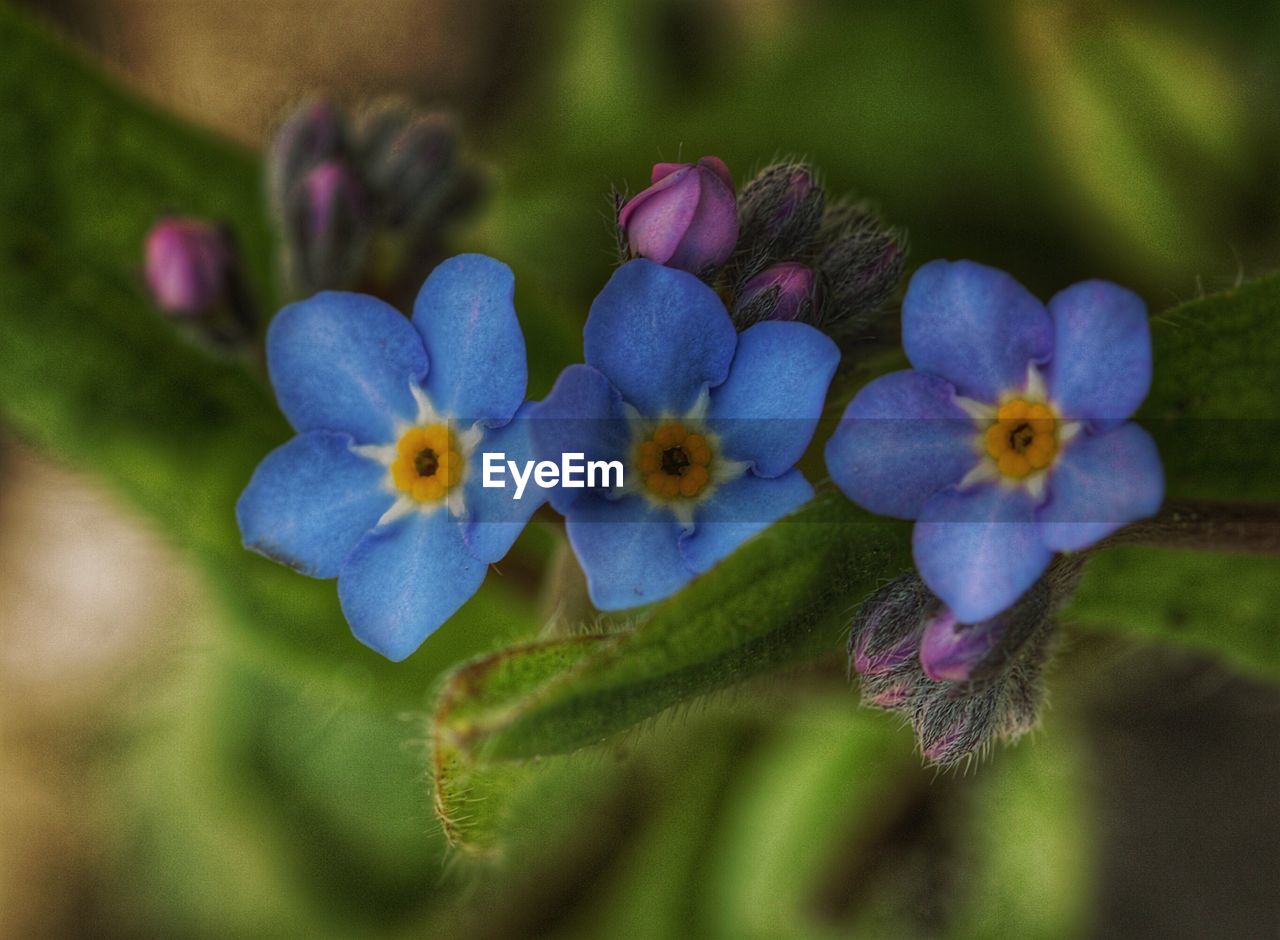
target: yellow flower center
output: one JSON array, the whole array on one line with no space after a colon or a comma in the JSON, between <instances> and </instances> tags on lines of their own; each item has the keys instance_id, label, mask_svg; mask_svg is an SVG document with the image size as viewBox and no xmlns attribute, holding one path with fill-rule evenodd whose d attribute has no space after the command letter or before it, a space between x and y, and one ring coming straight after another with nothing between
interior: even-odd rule
<instances>
[{"instance_id":1,"label":"yellow flower center","mask_svg":"<svg viewBox=\"0 0 1280 940\"><path fill-rule=\"evenodd\" d=\"M397 443L397 456L390 466L391 475L397 490L423 502L441 500L461 478L465 464L452 431L446 424L434 424L423 427L413 427L406 431Z\"/></svg>"},{"instance_id":2,"label":"yellow flower center","mask_svg":"<svg viewBox=\"0 0 1280 940\"><path fill-rule=\"evenodd\" d=\"M673 421L658 425L651 437L638 444L636 460L647 490L652 496L668 499L697 497L710 482L711 447L704 435L688 431L681 423Z\"/></svg>"},{"instance_id":3,"label":"yellow flower center","mask_svg":"<svg viewBox=\"0 0 1280 940\"><path fill-rule=\"evenodd\" d=\"M995 422L986 429L984 441L986 452L995 462L1002 475L1021 480L1036 471L1046 469L1053 461L1059 449L1058 433L1059 422L1053 410L1046 404L1038 402L1031 403L1021 399L1012 399L999 406Z\"/></svg>"}]
</instances>

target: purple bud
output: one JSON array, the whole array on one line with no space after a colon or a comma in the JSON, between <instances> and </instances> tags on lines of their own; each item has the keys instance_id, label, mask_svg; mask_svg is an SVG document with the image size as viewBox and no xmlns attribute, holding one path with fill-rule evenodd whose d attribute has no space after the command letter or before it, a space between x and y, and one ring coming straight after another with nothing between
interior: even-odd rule
<instances>
[{"instance_id":1,"label":"purple bud","mask_svg":"<svg viewBox=\"0 0 1280 940\"><path fill-rule=\"evenodd\" d=\"M768 234L776 237L797 214L801 207L816 193L821 193L807 167L800 166L792 169L787 175L782 197L765 220L765 229Z\"/></svg>"},{"instance_id":2,"label":"purple bud","mask_svg":"<svg viewBox=\"0 0 1280 940\"><path fill-rule=\"evenodd\" d=\"M734 319L739 328L767 319L790 321L795 320L808 321L814 308L816 285L815 274L812 268L799 262L783 262L769 267L746 282L734 306Z\"/></svg>"},{"instance_id":3,"label":"purple bud","mask_svg":"<svg viewBox=\"0 0 1280 940\"><path fill-rule=\"evenodd\" d=\"M848 652L853 670L864 676L880 676L909 664L918 672L915 662L927 613L936 602L915 572L908 572L876 590L860 606L851 625Z\"/></svg>"},{"instance_id":4,"label":"purple bud","mask_svg":"<svg viewBox=\"0 0 1280 940\"><path fill-rule=\"evenodd\" d=\"M802 255L818 231L823 215L825 194L815 181L812 169L804 163L778 163L767 167L744 187L740 198L742 233L740 241L749 256L744 274L749 275L772 262Z\"/></svg>"},{"instance_id":5,"label":"purple bud","mask_svg":"<svg viewBox=\"0 0 1280 940\"><path fill-rule=\"evenodd\" d=\"M1042 631L1027 642L1018 653L987 678L973 682L933 682L912 700L911 719L922 754L930 762L943 766L955 763L985 748L997 738L1012 742L1036 725L1044 697L1041 675L1052 646L1052 632Z\"/></svg>"},{"instance_id":6,"label":"purple bud","mask_svg":"<svg viewBox=\"0 0 1280 940\"><path fill-rule=\"evenodd\" d=\"M840 205L829 210L823 227L822 248L817 265L829 290L824 297L823 322L834 324L841 322L856 326L863 325L890 297L901 280L906 258L905 240L900 233L888 228L865 207Z\"/></svg>"},{"instance_id":7,"label":"purple bud","mask_svg":"<svg viewBox=\"0 0 1280 940\"><path fill-rule=\"evenodd\" d=\"M964 682L984 678L1006 670L1031 639L1047 633L1051 615L1051 589L1046 577L1034 584L1012 608L984 622L968 625L958 623L954 614L947 608L940 609L926 625L920 649L920 663L926 675L934 681Z\"/></svg>"},{"instance_id":8,"label":"purple bud","mask_svg":"<svg viewBox=\"0 0 1280 940\"><path fill-rule=\"evenodd\" d=\"M877 675L864 675L861 682L862 702L866 706L891 711L900 711L908 709L923 686L918 677L918 670L899 669Z\"/></svg>"},{"instance_id":9,"label":"purple bud","mask_svg":"<svg viewBox=\"0 0 1280 940\"><path fill-rule=\"evenodd\" d=\"M337 230L352 220L363 216L365 212L365 196L359 182L346 164L340 161L327 161L317 165L305 175L303 182L306 197L307 223L307 236L314 240L332 238Z\"/></svg>"},{"instance_id":10,"label":"purple bud","mask_svg":"<svg viewBox=\"0 0 1280 940\"><path fill-rule=\"evenodd\" d=\"M307 171L290 194L286 204L286 241L290 258L290 272L297 289L304 294L325 289L352 288L356 286L366 264L370 223L367 198L359 180L346 161L328 160L317 164Z\"/></svg>"},{"instance_id":11,"label":"purple bud","mask_svg":"<svg viewBox=\"0 0 1280 940\"><path fill-rule=\"evenodd\" d=\"M658 164L653 167L652 185L635 196L622 207L618 221L634 254L667 266L682 269L701 276L723 265L733 252L738 236L737 206L731 175L723 162L717 157L701 157L696 164Z\"/></svg>"},{"instance_id":12,"label":"purple bud","mask_svg":"<svg viewBox=\"0 0 1280 940\"><path fill-rule=\"evenodd\" d=\"M855 670L861 675L874 676L892 671L915 658L918 647L918 636L910 635L900 639L891 645L873 649L869 646L869 638L865 637L854 649L853 662Z\"/></svg>"},{"instance_id":13,"label":"purple bud","mask_svg":"<svg viewBox=\"0 0 1280 940\"><path fill-rule=\"evenodd\" d=\"M932 595L914 570L905 573L871 594L860 607L851 626L848 648L851 668L859 673L863 705L907 715L913 727L922 756L935 765L948 766L979 752L996 739L1014 740L1035 725L1044 696L1041 676L1053 644L1052 617L1055 603L1069 595L1079 577L1079 564L1059 563L1002 616L975 626L957 625L955 616Z\"/></svg>"},{"instance_id":14,"label":"purple bud","mask_svg":"<svg viewBox=\"0 0 1280 940\"><path fill-rule=\"evenodd\" d=\"M345 155L347 146L347 129L341 116L330 102L321 100L309 103L296 110L279 128L270 144L269 161L271 189L278 203L282 203L307 171L320 162L337 159Z\"/></svg>"},{"instance_id":15,"label":"purple bud","mask_svg":"<svg viewBox=\"0 0 1280 940\"><path fill-rule=\"evenodd\" d=\"M975 667L988 657L997 644L1007 624L1006 618L996 617L978 624L968 625L959 624L950 608L944 608L931 618L926 626L920 649L920 662L925 673L932 681L966 681L970 679Z\"/></svg>"},{"instance_id":16,"label":"purple bud","mask_svg":"<svg viewBox=\"0 0 1280 940\"><path fill-rule=\"evenodd\" d=\"M165 217L156 222L145 238L145 274L150 291L158 306L174 315L193 316L207 312L226 298L233 271L234 257L228 236L220 226L202 219L185 217Z\"/></svg>"},{"instance_id":17,"label":"purple bud","mask_svg":"<svg viewBox=\"0 0 1280 940\"><path fill-rule=\"evenodd\" d=\"M382 214L388 224L394 227L433 224L449 201L456 181L459 144L458 133L451 116L441 113L423 114L405 105L392 103L373 110L362 119L361 150L365 176L378 198Z\"/></svg>"},{"instance_id":18,"label":"purple bud","mask_svg":"<svg viewBox=\"0 0 1280 940\"><path fill-rule=\"evenodd\" d=\"M935 685L917 700L912 717L912 722L922 756L931 763L944 766L953 764L985 746L999 730L1002 687L999 683L991 683L973 689L949 684Z\"/></svg>"}]
</instances>

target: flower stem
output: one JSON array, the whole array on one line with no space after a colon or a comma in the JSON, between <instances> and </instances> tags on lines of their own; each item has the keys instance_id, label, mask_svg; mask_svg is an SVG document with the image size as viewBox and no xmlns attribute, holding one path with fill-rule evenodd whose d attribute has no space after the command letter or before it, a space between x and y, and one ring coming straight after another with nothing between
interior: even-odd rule
<instances>
[{"instance_id":1,"label":"flower stem","mask_svg":"<svg viewBox=\"0 0 1280 940\"><path fill-rule=\"evenodd\" d=\"M1280 505L1188 501L1167 503L1155 517L1135 523L1112 536L1103 543L1107 546L1133 544L1216 552L1228 552L1254 554L1280 554Z\"/></svg>"}]
</instances>

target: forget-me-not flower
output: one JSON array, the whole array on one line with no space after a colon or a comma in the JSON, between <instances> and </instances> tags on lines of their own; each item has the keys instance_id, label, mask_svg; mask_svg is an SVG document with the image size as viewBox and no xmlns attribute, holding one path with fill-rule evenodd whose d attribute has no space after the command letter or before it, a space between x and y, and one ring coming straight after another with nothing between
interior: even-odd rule
<instances>
[{"instance_id":1,"label":"forget-me-not flower","mask_svg":"<svg viewBox=\"0 0 1280 940\"><path fill-rule=\"evenodd\" d=\"M1009 606L1043 574L1055 552L1081 550L1126 524L1154 513L1163 501L1163 473L1156 446L1146 431L1127 421L1145 397L1151 381L1152 353L1145 305L1135 293L1103 281L1085 281L1059 292L1045 306L1006 273L970 261L934 261L920 268L910 282L902 308L903 346L914 370L894 372L872 381L855 396L826 449L827 467L846 496L875 513L917 520L913 538L914 560L923 579L964 624L986 620Z\"/></svg>"},{"instance_id":2,"label":"forget-me-not flower","mask_svg":"<svg viewBox=\"0 0 1280 940\"><path fill-rule=\"evenodd\" d=\"M565 515L569 540L587 576L590 596L599 609L620 609L664 598L729 554L746 539L812 498L812 487L794 467L810 441L839 358L837 346L820 331L801 323L769 321L737 333L717 293L693 275L638 259L619 268L592 305L584 333L585 363L566 368L548 397L531 413L533 434L539 457L553 460L568 452L584 453L588 460L620 461L624 468L622 487L552 491L551 504Z\"/></svg>"},{"instance_id":3,"label":"forget-me-not flower","mask_svg":"<svg viewBox=\"0 0 1280 940\"><path fill-rule=\"evenodd\" d=\"M483 255L463 255L444 262L427 278L415 303L412 322L381 300L359 294L326 292L284 308L273 320L267 338L268 367L280 407L299 434L263 459L237 504L237 516L246 546L315 578L337 578L341 607L358 639L394 661L406 657L480 588L489 564L503 557L542 498L540 488L515 501L510 488L483 488L478 464L480 447L528 460L530 450L524 417L527 374L525 344L512 301L514 279L509 267Z\"/></svg>"}]
</instances>

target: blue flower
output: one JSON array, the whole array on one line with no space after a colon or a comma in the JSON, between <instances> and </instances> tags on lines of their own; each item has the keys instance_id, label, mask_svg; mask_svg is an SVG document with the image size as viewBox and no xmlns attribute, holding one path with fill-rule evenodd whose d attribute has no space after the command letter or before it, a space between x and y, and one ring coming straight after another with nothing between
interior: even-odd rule
<instances>
[{"instance_id":1,"label":"blue flower","mask_svg":"<svg viewBox=\"0 0 1280 940\"><path fill-rule=\"evenodd\" d=\"M267 338L268 367L281 409L299 434L263 459L237 504L237 517L246 546L314 578L337 578L341 606L357 638L393 661L405 658L478 590L489 564L503 557L543 497L540 488L515 501L511 490L481 487L479 447L527 460L531 452L524 412L527 372L524 340L512 301L514 277L504 264L480 255L462 255L442 263L426 280L415 303L412 323L383 301L357 294L325 292L285 308L273 319Z\"/></svg>"},{"instance_id":2,"label":"blue flower","mask_svg":"<svg viewBox=\"0 0 1280 940\"><path fill-rule=\"evenodd\" d=\"M1146 396L1151 381L1152 353L1145 305L1135 293L1104 281L1086 281L1059 292L1045 306L1006 273L968 261L933 261L918 270L909 284L902 310L903 346L914 369L892 373L871 382L854 398L825 450L829 472L848 497L875 513L916 520L913 539L915 561L922 578L964 624L987 620L1009 606L1042 575L1055 552L1081 550L1130 522L1154 514L1163 500L1163 473L1157 449L1146 431L1126 421Z\"/></svg>"},{"instance_id":3,"label":"blue flower","mask_svg":"<svg viewBox=\"0 0 1280 940\"><path fill-rule=\"evenodd\" d=\"M623 466L622 486L554 490L550 502L565 515L568 537L587 576L590 595L596 606L609 611L663 599L731 553L742 542L812 498L812 487L793 466L809 444L840 354L834 343L818 330L800 323L769 321L737 334L717 293L691 274L638 259L619 268L593 304L584 332L585 363L568 367L533 415L533 436L540 457L554 459L565 453L584 453L586 460L617 461Z\"/></svg>"}]
</instances>

